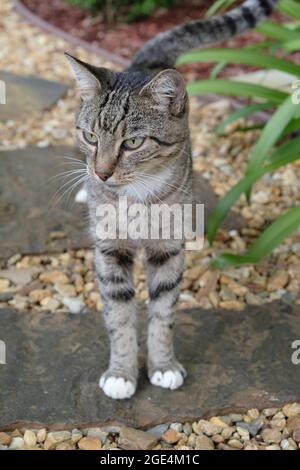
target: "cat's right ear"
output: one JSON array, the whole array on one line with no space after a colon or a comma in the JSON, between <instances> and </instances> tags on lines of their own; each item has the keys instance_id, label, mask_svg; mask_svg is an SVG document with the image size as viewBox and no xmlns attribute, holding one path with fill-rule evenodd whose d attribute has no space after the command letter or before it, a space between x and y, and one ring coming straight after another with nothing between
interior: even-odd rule
<instances>
[{"instance_id":1,"label":"cat's right ear","mask_svg":"<svg viewBox=\"0 0 300 470\"><path fill-rule=\"evenodd\" d=\"M79 89L80 89L81 97L84 101L92 98L101 92L102 86L98 78L93 71L93 67L90 65L85 63L65 52L65 55L68 61L71 66L76 78Z\"/></svg>"}]
</instances>

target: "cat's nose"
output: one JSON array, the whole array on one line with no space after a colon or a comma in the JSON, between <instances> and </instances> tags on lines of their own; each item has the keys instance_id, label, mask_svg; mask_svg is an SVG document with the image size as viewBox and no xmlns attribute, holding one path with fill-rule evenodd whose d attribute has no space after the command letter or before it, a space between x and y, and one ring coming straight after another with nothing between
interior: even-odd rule
<instances>
[{"instance_id":1,"label":"cat's nose","mask_svg":"<svg viewBox=\"0 0 300 470\"><path fill-rule=\"evenodd\" d=\"M103 181L106 181L112 174L113 173L107 172L96 172L98 171L95 172L98 177Z\"/></svg>"}]
</instances>

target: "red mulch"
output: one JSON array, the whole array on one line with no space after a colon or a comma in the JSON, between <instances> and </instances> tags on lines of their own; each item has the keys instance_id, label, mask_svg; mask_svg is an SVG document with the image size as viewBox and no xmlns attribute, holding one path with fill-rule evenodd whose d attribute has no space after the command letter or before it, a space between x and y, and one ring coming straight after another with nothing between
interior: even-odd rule
<instances>
[{"instance_id":1,"label":"red mulch","mask_svg":"<svg viewBox=\"0 0 300 470\"><path fill-rule=\"evenodd\" d=\"M71 5L64 0L21 0L29 9L48 22L73 35L121 56L130 59L146 41L162 31L189 20L203 18L209 6L214 2L208 2L204 0L186 0L168 9L156 9L151 16L128 24L120 19L111 25L105 21L101 12L95 13ZM184 73L187 79L204 78L208 77L213 64L200 63L182 66L180 70ZM248 44L260 41L263 37L257 32L248 32L239 37L234 38L222 44L230 47L241 48ZM221 72L221 76L226 77L238 74L246 70L256 70L253 68L237 65L229 65ZM279 13L274 13L276 19L280 18Z\"/></svg>"}]
</instances>

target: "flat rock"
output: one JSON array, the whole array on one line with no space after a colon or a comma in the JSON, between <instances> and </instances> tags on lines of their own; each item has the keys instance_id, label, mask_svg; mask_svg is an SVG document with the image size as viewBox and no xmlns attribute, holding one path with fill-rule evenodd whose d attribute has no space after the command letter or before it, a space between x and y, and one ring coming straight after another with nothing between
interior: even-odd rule
<instances>
[{"instance_id":1,"label":"flat rock","mask_svg":"<svg viewBox=\"0 0 300 470\"><path fill-rule=\"evenodd\" d=\"M286 403L300 402L300 374L291 361L291 343L300 336L300 308L276 302L262 307L249 307L242 313L223 311L207 311L199 309L177 312L176 347L178 357L188 370L188 377L183 387L175 391L169 391L150 385L145 371L146 315L141 313L140 317L141 367L137 393L132 399L117 401L107 398L98 387L99 375L106 369L108 358L108 341L100 313L90 312L81 315L40 313L36 315L31 315L11 309L0 309L0 337L6 344L6 365L0 365L0 430L4 431L22 425L33 428L38 424L49 427L53 430L80 427L115 426L119 424L146 429L161 423L172 422L184 422L219 414L224 411L240 413L247 409L277 408Z\"/></svg>"},{"instance_id":2,"label":"flat rock","mask_svg":"<svg viewBox=\"0 0 300 470\"><path fill-rule=\"evenodd\" d=\"M6 93L6 103L0 105L0 121L17 120L28 117L30 115L50 108L66 93L68 86L64 84L39 78L35 76L24 76L18 75L8 72L0 71L0 80L5 83Z\"/></svg>"},{"instance_id":3,"label":"flat rock","mask_svg":"<svg viewBox=\"0 0 300 470\"><path fill-rule=\"evenodd\" d=\"M1 171L0 180L0 259L7 258L16 253L31 254L38 254L46 252L59 252L69 247L77 248L89 246L86 219L86 206L74 203L74 199L71 195L68 204L65 198L60 202L55 203L55 194L62 182L52 178L62 172L77 167L70 165L61 165L65 161L62 156L80 157L74 148L64 147L54 147L40 148L33 146L24 149L9 151L0 151L0 158Z\"/></svg>"}]
</instances>

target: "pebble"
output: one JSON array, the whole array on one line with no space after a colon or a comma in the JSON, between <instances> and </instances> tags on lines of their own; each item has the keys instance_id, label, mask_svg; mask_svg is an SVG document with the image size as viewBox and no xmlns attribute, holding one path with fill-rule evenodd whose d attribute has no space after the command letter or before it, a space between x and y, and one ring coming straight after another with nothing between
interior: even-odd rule
<instances>
[{"instance_id":1,"label":"pebble","mask_svg":"<svg viewBox=\"0 0 300 470\"><path fill-rule=\"evenodd\" d=\"M210 439L206 436L202 435L204 436L197 436L195 442L195 449L198 450L214 450L214 444L211 439Z\"/></svg>"},{"instance_id":2,"label":"pebble","mask_svg":"<svg viewBox=\"0 0 300 470\"><path fill-rule=\"evenodd\" d=\"M291 432L299 428L300 428L300 415L295 415L297 416L291 416L291 417L287 419L286 426L288 431Z\"/></svg>"},{"instance_id":3,"label":"pebble","mask_svg":"<svg viewBox=\"0 0 300 470\"><path fill-rule=\"evenodd\" d=\"M281 448L284 450L288 450L290 445L288 439L283 439L280 443Z\"/></svg>"},{"instance_id":4,"label":"pebble","mask_svg":"<svg viewBox=\"0 0 300 470\"><path fill-rule=\"evenodd\" d=\"M206 420L201 420L197 422L199 423L193 423L193 429L196 434L201 434L203 433L209 436L220 433L222 431L222 427L214 424Z\"/></svg>"},{"instance_id":5,"label":"pebble","mask_svg":"<svg viewBox=\"0 0 300 470\"><path fill-rule=\"evenodd\" d=\"M70 440L71 436L71 432L69 431L55 431L57 432L52 432L48 433L47 437L44 444L44 449L49 450L54 449L57 445L57 444Z\"/></svg>"},{"instance_id":6,"label":"pebble","mask_svg":"<svg viewBox=\"0 0 300 470\"><path fill-rule=\"evenodd\" d=\"M286 417L290 418L300 414L300 404L298 403L292 403L294 404L289 404L284 406L282 409L282 410Z\"/></svg>"},{"instance_id":7,"label":"pebble","mask_svg":"<svg viewBox=\"0 0 300 470\"><path fill-rule=\"evenodd\" d=\"M108 433L104 431L100 428L89 428L88 431L87 436L90 437L95 437L99 439L100 439L101 443L104 444L106 443L108 437Z\"/></svg>"},{"instance_id":8,"label":"pebble","mask_svg":"<svg viewBox=\"0 0 300 470\"><path fill-rule=\"evenodd\" d=\"M10 268L3 270L0 271L0 275L1 279L2 277L12 282L13 284L23 286L30 283L32 281L33 277L37 275L37 274L40 270L36 267L28 267L22 268L10 267Z\"/></svg>"},{"instance_id":9,"label":"pebble","mask_svg":"<svg viewBox=\"0 0 300 470\"><path fill-rule=\"evenodd\" d=\"M240 421L236 423L238 427L245 429L253 437L257 435L258 431L262 428L264 423L263 422L262 420L255 420L249 423L248 423L244 421Z\"/></svg>"},{"instance_id":10,"label":"pebble","mask_svg":"<svg viewBox=\"0 0 300 470\"><path fill-rule=\"evenodd\" d=\"M126 427L122 427L120 431L119 437L117 441L118 446L126 450L148 450L153 448L157 444L158 440L157 436L147 433L143 431L130 428Z\"/></svg>"},{"instance_id":11,"label":"pebble","mask_svg":"<svg viewBox=\"0 0 300 470\"><path fill-rule=\"evenodd\" d=\"M10 445L12 439L10 435L4 432L0 432L0 444L7 446Z\"/></svg>"},{"instance_id":12,"label":"pebble","mask_svg":"<svg viewBox=\"0 0 300 470\"><path fill-rule=\"evenodd\" d=\"M0 279L0 293L4 292L5 291L9 288L10 284L9 280L5 279Z\"/></svg>"},{"instance_id":13,"label":"pebble","mask_svg":"<svg viewBox=\"0 0 300 470\"><path fill-rule=\"evenodd\" d=\"M219 417L215 416L211 418L210 421L213 425L223 428L229 427L228 426L228 424Z\"/></svg>"},{"instance_id":14,"label":"pebble","mask_svg":"<svg viewBox=\"0 0 300 470\"><path fill-rule=\"evenodd\" d=\"M233 427L228 427L223 429L221 433L221 434L225 439L229 439L231 437L235 430L235 427L231 426Z\"/></svg>"},{"instance_id":15,"label":"pebble","mask_svg":"<svg viewBox=\"0 0 300 470\"><path fill-rule=\"evenodd\" d=\"M228 441L228 445L233 448L236 449L242 449L243 447L243 446L242 442L237 439L231 439Z\"/></svg>"},{"instance_id":16,"label":"pebble","mask_svg":"<svg viewBox=\"0 0 300 470\"><path fill-rule=\"evenodd\" d=\"M59 301L56 299L49 297L47 297L40 301L41 306L50 311L51 312L53 312L57 310L60 306L61 305Z\"/></svg>"},{"instance_id":17,"label":"pebble","mask_svg":"<svg viewBox=\"0 0 300 470\"><path fill-rule=\"evenodd\" d=\"M237 426L237 431L243 441L249 441L250 439L250 432L249 434L248 430L244 429L243 427Z\"/></svg>"},{"instance_id":18,"label":"pebble","mask_svg":"<svg viewBox=\"0 0 300 470\"><path fill-rule=\"evenodd\" d=\"M36 445L37 441L37 437L35 433L31 430L26 430L24 434L24 444L29 447L33 447Z\"/></svg>"},{"instance_id":19,"label":"pebble","mask_svg":"<svg viewBox=\"0 0 300 470\"><path fill-rule=\"evenodd\" d=\"M101 450L102 446L101 445L100 439L99 439L95 437L83 437L78 443L78 445L79 449L84 450Z\"/></svg>"},{"instance_id":20,"label":"pebble","mask_svg":"<svg viewBox=\"0 0 300 470\"><path fill-rule=\"evenodd\" d=\"M170 425L170 429L172 429L178 433L181 433L183 431L183 427L182 423L173 423Z\"/></svg>"},{"instance_id":21,"label":"pebble","mask_svg":"<svg viewBox=\"0 0 300 470\"><path fill-rule=\"evenodd\" d=\"M7 291L0 293L0 302L7 302L13 299L14 297L14 293L10 291Z\"/></svg>"},{"instance_id":22,"label":"pebble","mask_svg":"<svg viewBox=\"0 0 300 470\"><path fill-rule=\"evenodd\" d=\"M75 450L76 448L75 444L69 441L67 441L57 445L56 450L67 450L67 451L71 450Z\"/></svg>"},{"instance_id":23,"label":"pebble","mask_svg":"<svg viewBox=\"0 0 300 470\"><path fill-rule=\"evenodd\" d=\"M260 414L258 409L255 408L253 409L248 410L247 415L253 420L254 420L258 419Z\"/></svg>"},{"instance_id":24,"label":"pebble","mask_svg":"<svg viewBox=\"0 0 300 470\"><path fill-rule=\"evenodd\" d=\"M167 431L168 427L168 425L166 424L162 424L153 427L147 430L146 433L152 434L158 438L160 438L165 431Z\"/></svg>"},{"instance_id":25,"label":"pebble","mask_svg":"<svg viewBox=\"0 0 300 470\"><path fill-rule=\"evenodd\" d=\"M164 441L169 444L173 444L177 443L180 439L180 437L181 437L179 433L173 429L169 428L162 436L163 441Z\"/></svg>"},{"instance_id":26,"label":"pebble","mask_svg":"<svg viewBox=\"0 0 300 470\"><path fill-rule=\"evenodd\" d=\"M54 285L55 289L60 295L68 297L75 297L77 294L75 287L73 285L69 284L67 284L59 283Z\"/></svg>"},{"instance_id":27,"label":"pebble","mask_svg":"<svg viewBox=\"0 0 300 470\"><path fill-rule=\"evenodd\" d=\"M281 431L285 428L286 424L286 420L283 418L275 419L273 418L270 422L270 424L272 428L276 428L277 430Z\"/></svg>"},{"instance_id":28,"label":"pebble","mask_svg":"<svg viewBox=\"0 0 300 470\"><path fill-rule=\"evenodd\" d=\"M9 449L12 450L18 450L24 447L24 441L22 437L13 437L11 442L9 446Z\"/></svg>"},{"instance_id":29,"label":"pebble","mask_svg":"<svg viewBox=\"0 0 300 470\"><path fill-rule=\"evenodd\" d=\"M284 288L287 284L289 280L289 275L287 271L285 270L281 270L279 271L278 271L273 275L270 278L267 285L267 290L270 291L276 291L276 290Z\"/></svg>"},{"instance_id":30,"label":"pebble","mask_svg":"<svg viewBox=\"0 0 300 470\"><path fill-rule=\"evenodd\" d=\"M261 433L263 441L267 443L280 443L281 441L281 435L280 431L276 429L272 429L266 428Z\"/></svg>"},{"instance_id":31,"label":"pebble","mask_svg":"<svg viewBox=\"0 0 300 470\"><path fill-rule=\"evenodd\" d=\"M82 439L83 435L81 431L77 429L74 429L73 431L72 429L71 442L75 444L81 439Z\"/></svg>"},{"instance_id":32,"label":"pebble","mask_svg":"<svg viewBox=\"0 0 300 470\"><path fill-rule=\"evenodd\" d=\"M292 435L293 439L296 443L300 443L300 428L299 428L295 430L294 430Z\"/></svg>"},{"instance_id":33,"label":"pebble","mask_svg":"<svg viewBox=\"0 0 300 470\"><path fill-rule=\"evenodd\" d=\"M51 297L51 291L50 291L46 289L34 289L36 290L32 290L29 294L30 299L31 299L35 302L41 302L43 299Z\"/></svg>"},{"instance_id":34,"label":"pebble","mask_svg":"<svg viewBox=\"0 0 300 470\"><path fill-rule=\"evenodd\" d=\"M187 422L187 424L186 422L183 426L183 431L188 437L192 432L192 428L191 424Z\"/></svg>"},{"instance_id":35,"label":"pebble","mask_svg":"<svg viewBox=\"0 0 300 470\"><path fill-rule=\"evenodd\" d=\"M49 283L52 284L57 284L61 283L62 284L66 283L65 284L69 283L69 279L67 275L64 273L60 271L54 270L55 271L51 271L40 274L39 279L43 282L47 284Z\"/></svg>"},{"instance_id":36,"label":"pebble","mask_svg":"<svg viewBox=\"0 0 300 470\"><path fill-rule=\"evenodd\" d=\"M37 441L38 443L42 443L46 440L47 434L47 430L44 428L42 428L37 431Z\"/></svg>"},{"instance_id":37,"label":"pebble","mask_svg":"<svg viewBox=\"0 0 300 470\"><path fill-rule=\"evenodd\" d=\"M64 297L62 300L64 305L69 309L70 313L75 314L79 314L83 312L85 308L85 304L82 298L80 297L72 298L74 297Z\"/></svg>"}]
</instances>

